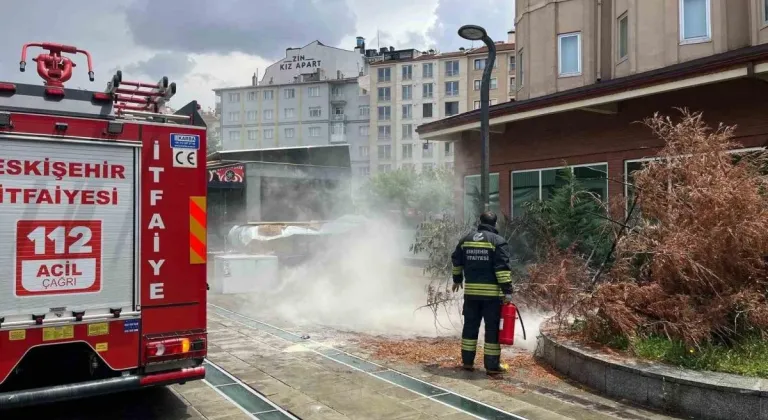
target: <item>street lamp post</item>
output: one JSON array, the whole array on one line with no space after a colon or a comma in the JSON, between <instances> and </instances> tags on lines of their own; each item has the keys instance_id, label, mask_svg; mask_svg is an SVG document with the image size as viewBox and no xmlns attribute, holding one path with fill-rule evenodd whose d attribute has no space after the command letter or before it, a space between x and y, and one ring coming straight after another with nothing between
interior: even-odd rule
<instances>
[{"instance_id":1,"label":"street lamp post","mask_svg":"<svg viewBox=\"0 0 768 420\"><path fill-rule=\"evenodd\" d=\"M481 154L481 192L484 211L488 211L490 206L489 193L489 96L491 73L494 65L496 54L496 50L494 42L487 34L485 29L476 25L464 25L457 32L462 38L473 41L482 40L488 48L488 55L485 66L481 83L481 98L480 102L481 116L480 120L482 145Z\"/></svg>"}]
</instances>

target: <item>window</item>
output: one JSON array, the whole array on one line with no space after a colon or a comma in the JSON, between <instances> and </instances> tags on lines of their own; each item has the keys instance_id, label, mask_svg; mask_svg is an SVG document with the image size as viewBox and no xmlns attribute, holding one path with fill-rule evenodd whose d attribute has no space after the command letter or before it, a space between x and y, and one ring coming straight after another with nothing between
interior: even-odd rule
<instances>
[{"instance_id":1,"label":"window","mask_svg":"<svg viewBox=\"0 0 768 420\"><path fill-rule=\"evenodd\" d=\"M768 0L764 0L763 5L763 18L764 22L768 23Z\"/></svg>"},{"instance_id":2,"label":"window","mask_svg":"<svg viewBox=\"0 0 768 420\"><path fill-rule=\"evenodd\" d=\"M310 107L309 110L309 116L314 118L321 117L322 113L321 111L321 107Z\"/></svg>"},{"instance_id":3,"label":"window","mask_svg":"<svg viewBox=\"0 0 768 420\"><path fill-rule=\"evenodd\" d=\"M240 93L229 93L229 102L240 102Z\"/></svg>"},{"instance_id":4,"label":"window","mask_svg":"<svg viewBox=\"0 0 768 420\"><path fill-rule=\"evenodd\" d=\"M335 135L339 135L346 134L346 125L341 123L335 123L330 126L331 132L331 134Z\"/></svg>"},{"instance_id":5,"label":"window","mask_svg":"<svg viewBox=\"0 0 768 420\"><path fill-rule=\"evenodd\" d=\"M378 119L381 120L390 120L391 118L391 107L389 106L379 106L378 109Z\"/></svg>"},{"instance_id":6,"label":"window","mask_svg":"<svg viewBox=\"0 0 768 420\"><path fill-rule=\"evenodd\" d=\"M509 71L510 73L514 73L516 68L516 58L514 55L510 55L509 58Z\"/></svg>"},{"instance_id":7,"label":"window","mask_svg":"<svg viewBox=\"0 0 768 420\"><path fill-rule=\"evenodd\" d=\"M387 67L388 68L379 68L377 71L378 78L378 82L390 82L391 80L391 68Z\"/></svg>"},{"instance_id":8,"label":"window","mask_svg":"<svg viewBox=\"0 0 768 420\"><path fill-rule=\"evenodd\" d=\"M358 110L359 112L359 116L362 117L368 118L370 114L370 107L367 105L362 105L364 106L359 106Z\"/></svg>"},{"instance_id":9,"label":"window","mask_svg":"<svg viewBox=\"0 0 768 420\"><path fill-rule=\"evenodd\" d=\"M402 70L402 80L410 80L412 79L413 69L412 65L404 65L401 70Z\"/></svg>"},{"instance_id":10,"label":"window","mask_svg":"<svg viewBox=\"0 0 768 420\"><path fill-rule=\"evenodd\" d=\"M368 94L368 90L364 88L360 88L359 91L359 96L367 96Z\"/></svg>"},{"instance_id":11,"label":"window","mask_svg":"<svg viewBox=\"0 0 768 420\"><path fill-rule=\"evenodd\" d=\"M509 91L510 93L514 93L516 90L516 81L515 77L510 77L509 80Z\"/></svg>"},{"instance_id":12,"label":"window","mask_svg":"<svg viewBox=\"0 0 768 420\"><path fill-rule=\"evenodd\" d=\"M229 140L232 141L239 141L240 139L240 131L230 131L229 134Z\"/></svg>"},{"instance_id":13,"label":"window","mask_svg":"<svg viewBox=\"0 0 768 420\"><path fill-rule=\"evenodd\" d=\"M311 97L319 97L320 95L320 88L318 87L309 87L308 90L308 96Z\"/></svg>"},{"instance_id":14,"label":"window","mask_svg":"<svg viewBox=\"0 0 768 420\"><path fill-rule=\"evenodd\" d=\"M433 76L433 63L424 63L422 66L422 77L425 78L432 78Z\"/></svg>"},{"instance_id":15,"label":"window","mask_svg":"<svg viewBox=\"0 0 768 420\"><path fill-rule=\"evenodd\" d=\"M518 52L517 67L518 74L516 78L517 82L516 86L519 91L524 85L524 56L523 51Z\"/></svg>"},{"instance_id":16,"label":"window","mask_svg":"<svg viewBox=\"0 0 768 420\"><path fill-rule=\"evenodd\" d=\"M422 104L422 117L425 118L432 118L433 116L433 104L431 103L426 103Z\"/></svg>"},{"instance_id":17,"label":"window","mask_svg":"<svg viewBox=\"0 0 768 420\"><path fill-rule=\"evenodd\" d=\"M284 89L284 98L289 99L295 98L295 89L291 88L286 88L288 89Z\"/></svg>"},{"instance_id":18,"label":"window","mask_svg":"<svg viewBox=\"0 0 768 420\"><path fill-rule=\"evenodd\" d=\"M359 157L364 158L368 158L369 156L369 146L359 146L358 149L359 153Z\"/></svg>"},{"instance_id":19,"label":"window","mask_svg":"<svg viewBox=\"0 0 768 420\"><path fill-rule=\"evenodd\" d=\"M487 60L488 59L475 59L474 62L474 70L484 70L486 66Z\"/></svg>"},{"instance_id":20,"label":"window","mask_svg":"<svg viewBox=\"0 0 768 420\"><path fill-rule=\"evenodd\" d=\"M378 171L381 172L390 172L392 168L392 165L390 164L382 164L378 165Z\"/></svg>"},{"instance_id":21,"label":"window","mask_svg":"<svg viewBox=\"0 0 768 420\"><path fill-rule=\"evenodd\" d=\"M381 139L390 139L391 137L391 126L389 125L382 125L378 126L378 138Z\"/></svg>"},{"instance_id":22,"label":"window","mask_svg":"<svg viewBox=\"0 0 768 420\"><path fill-rule=\"evenodd\" d=\"M413 156L413 145L411 144L403 144L402 147L402 158L405 159L411 159Z\"/></svg>"},{"instance_id":23,"label":"window","mask_svg":"<svg viewBox=\"0 0 768 420\"><path fill-rule=\"evenodd\" d=\"M274 98L274 91L272 90L265 90L264 93L264 100L273 100Z\"/></svg>"},{"instance_id":24,"label":"window","mask_svg":"<svg viewBox=\"0 0 768 420\"><path fill-rule=\"evenodd\" d=\"M331 90L331 95L334 97L339 97L343 96L343 94L340 87L336 86L333 86Z\"/></svg>"},{"instance_id":25,"label":"window","mask_svg":"<svg viewBox=\"0 0 768 420\"><path fill-rule=\"evenodd\" d=\"M229 122L239 122L240 120L240 112L229 112L228 117Z\"/></svg>"},{"instance_id":26,"label":"window","mask_svg":"<svg viewBox=\"0 0 768 420\"><path fill-rule=\"evenodd\" d=\"M422 157L427 159L435 157L434 156L434 144L430 143L424 143L422 147Z\"/></svg>"},{"instance_id":27,"label":"window","mask_svg":"<svg viewBox=\"0 0 768 420\"><path fill-rule=\"evenodd\" d=\"M295 129L293 128L285 128L284 133L285 131L285 137L288 138L294 138L295 136Z\"/></svg>"},{"instance_id":28,"label":"window","mask_svg":"<svg viewBox=\"0 0 768 420\"><path fill-rule=\"evenodd\" d=\"M319 127L310 127L309 129L309 133L310 137L320 137L321 133L321 128Z\"/></svg>"},{"instance_id":29,"label":"window","mask_svg":"<svg viewBox=\"0 0 768 420\"><path fill-rule=\"evenodd\" d=\"M334 107L333 110L333 114L336 115L344 115L344 108L342 107Z\"/></svg>"},{"instance_id":30,"label":"window","mask_svg":"<svg viewBox=\"0 0 768 420\"><path fill-rule=\"evenodd\" d=\"M617 55L618 61L624 60L628 55L628 16L626 14L619 18L617 27L618 35L617 33L618 42L617 49L618 47Z\"/></svg>"},{"instance_id":31,"label":"window","mask_svg":"<svg viewBox=\"0 0 768 420\"><path fill-rule=\"evenodd\" d=\"M559 76L571 76L581 74L581 58L580 33L572 33L558 35L558 43L559 49L558 54Z\"/></svg>"},{"instance_id":32,"label":"window","mask_svg":"<svg viewBox=\"0 0 768 420\"><path fill-rule=\"evenodd\" d=\"M287 118L294 118L295 116L295 109L293 108L285 108L284 111L284 117Z\"/></svg>"},{"instance_id":33,"label":"window","mask_svg":"<svg viewBox=\"0 0 768 420\"><path fill-rule=\"evenodd\" d=\"M491 78L489 82L490 82L490 89L493 90L497 89L498 87L498 82L497 78Z\"/></svg>"},{"instance_id":34,"label":"window","mask_svg":"<svg viewBox=\"0 0 768 420\"><path fill-rule=\"evenodd\" d=\"M258 139L258 131L256 130L248 130L247 132L247 136L248 140L253 141Z\"/></svg>"},{"instance_id":35,"label":"window","mask_svg":"<svg viewBox=\"0 0 768 420\"><path fill-rule=\"evenodd\" d=\"M459 113L459 103L460 102L457 101L453 102L445 102L445 117L449 116L456 115Z\"/></svg>"},{"instance_id":36,"label":"window","mask_svg":"<svg viewBox=\"0 0 768 420\"><path fill-rule=\"evenodd\" d=\"M481 85L482 81L480 80L474 80L473 87L474 91L478 91L481 89L482 83Z\"/></svg>"},{"instance_id":37,"label":"window","mask_svg":"<svg viewBox=\"0 0 768 420\"><path fill-rule=\"evenodd\" d=\"M444 156L448 157L453 155L453 150L452 143L448 142L444 143Z\"/></svg>"},{"instance_id":38,"label":"window","mask_svg":"<svg viewBox=\"0 0 768 420\"><path fill-rule=\"evenodd\" d=\"M489 82L489 89L494 90L498 88L498 82L497 78L491 78ZM477 91L481 90L482 82L482 80L474 80L474 90Z\"/></svg>"},{"instance_id":39,"label":"window","mask_svg":"<svg viewBox=\"0 0 768 420\"><path fill-rule=\"evenodd\" d=\"M404 104L406 105L402 105L402 119L411 119L412 117L412 104Z\"/></svg>"},{"instance_id":40,"label":"window","mask_svg":"<svg viewBox=\"0 0 768 420\"><path fill-rule=\"evenodd\" d=\"M359 136L363 137L367 137L369 134L369 126L367 125L362 125L358 127L359 135Z\"/></svg>"},{"instance_id":41,"label":"window","mask_svg":"<svg viewBox=\"0 0 768 420\"><path fill-rule=\"evenodd\" d=\"M269 109L270 110L264 110L263 115L264 119L267 120L273 120L274 116L273 110Z\"/></svg>"},{"instance_id":42,"label":"window","mask_svg":"<svg viewBox=\"0 0 768 420\"><path fill-rule=\"evenodd\" d=\"M381 101L390 101L391 99L391 88L389 87L382 87L378 88L378 100Z\"/></svg>"},{"instance_id":43,"label":"window","mask_svg":"<svg viewBox=\"0 0 768 420\"><path fill-rule=\"evenodd\" d=\"M369 176L370 174L370 167L368 166L363 166L365 167L360 167L358 168L358 172L360 176Z\"/></svg>"},{"instance_id":44,"label":"window","mask_svg":"<svg viewBox=\"0 0 768 420\"><path fill-rule=\"evenodd\" d=\"M433 96L433 86L435 86L431 83L426 83L422 85L423 89L422 96L424 98L432 98Z\"/></svg>"},{"instance_id":45,"label":"window","mask_svg":"<svg viewBox=\"0 0 768 420\"><path fill-rule=\"evenodd\" d=\"M403 85L402 88L402 99L405 100L411 100L412 98L412 85Z\"/></svg>"},{"instance_id":46,"label":"window","mask_svg":"<svg viewBox=\"0 0 768 420\"><path fill-rule=\"evenodd\" d=\"M459 94L459 82L457 81L452 81L450 82L445 82L445 96L458 96Z\"/></svg>"},{"instance_id":47,"label":"window","mask_svg":"<svg viewBox=\"0 0 768 420\"><path fill-rule=\"evenodd\" d=\"M274 130L272 129L265 129L263 133L264 135L264 139L273 139L274 137Z\"/></svg>"},{"instance_id":48,"label":"window","mask_svg":"<svg viewBox=\"0 0 768 420\"><path fill-rule=\"evenodd\" d=\"M481 195L481 182L480 175L464 176L464 195L463 199L464 209L464 219L469 222L475 222L477 218L483 210L483 205ZM488 186L489 194L489 209L497 214L501 214L499 202L499 173L491 173L489 176L489 182Z\"/></svg>"},{"instance_id":49,"label":"window","mask_svg":"<svg viewBox=\"0 0 768 420\"><path fill-rule=\"evenodd\" d=\"M255 91L249 91L247 94L247 101L255 101L257 98L257 92Z\"/></svg>"},{"instance_id":50,"label":"window","mask_svg":"<svg viewBox=\"0 0 768 420\"><path fill-rule=\"evenodd\" d=\"M406 140L411 139L412 139L413 135L413 128L412 124L403 124L402 127L402 139Z\"/></svg>"},{"instance_id":51,"label":"window","mask_svg":"<svg viewBox=\"0 0 768 420\"><path fill-rule=\"evenodd\" d=\"M710 8L710 0L680 0L680 10L679 14L680 20L680 39L681 43L692 43L709 41L711 37Z\"/></svg>"},{"instance_id":52,"label":"window","mask_svg":"<svg viewBox=\"0 0 768 420\"><path fill-rule=\"evenodd\" d=\"M391 159L391 145L379 145L377 150L379 159Z\"/></svg>"},{"instance_id":53,"label":"window","mask_svg":"<svg viewBox=\"0 0 768 420\"><path fill-rule=\"evenodd\" d=\"M256 121L257 117L257 112L255 111L247 111L246 116L246 120L249 121Z\"/></svg>"},{"instance_id":54,"label":"window","mask_svg":"<svg viewBox=\"0 0 768 420\"><path fill-rule=\"evenodd\" d=\"M607 164L592 164L588 165L579 165L568 167L552 168L513 172L511 176L512 188L512 216L524 215L526 202L550 199L557 187L563 186L562 170L572 170L574 176L585 189L603 200L607 199L608 191Z\"/></svg>"},{"instance_id":55,"label":"window","mask_svg":"<svg viewBox=\"0 0 768 420\"><path fill-rule=\"evenodd\" d=\"M446 61L445 64L445 76L447 77L451 77L458 76L460 67L459 68L459 63L458 59L453 61Z\"/></svg>"}]
</instances>

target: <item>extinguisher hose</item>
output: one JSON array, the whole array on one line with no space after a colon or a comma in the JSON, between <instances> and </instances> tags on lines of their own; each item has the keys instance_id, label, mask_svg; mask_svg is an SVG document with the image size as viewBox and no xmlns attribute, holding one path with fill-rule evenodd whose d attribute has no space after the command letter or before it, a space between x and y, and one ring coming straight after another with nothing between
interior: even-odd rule
<instances>
[{"instance_id":1,"label":"extinguisher hose","mask_svg":"<svg viewBox=\"0 0 768 420\"><path fill-rule=\"evenodd\" d=\"M524 340L527 340L525 327L524 324L519 308L515 307L517 314L520 321L522 331Z\"/></svg>"}]
</instances>

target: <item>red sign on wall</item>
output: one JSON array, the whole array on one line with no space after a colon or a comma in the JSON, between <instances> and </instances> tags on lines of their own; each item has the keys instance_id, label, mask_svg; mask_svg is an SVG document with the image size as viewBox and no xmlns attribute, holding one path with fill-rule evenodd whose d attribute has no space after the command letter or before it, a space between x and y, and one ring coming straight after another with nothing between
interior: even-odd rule
<instances>
[{"instance_id":1,"label":"red sign on wall","mask_svg":"<svg viewBox=\"0 0 768 420\"><path fill-rule=\"evenodd\" d=\"M21 220L17 222L15 267L16 271L15 296L29 296L59 294L70 294L100 292L102 285L102 222L98 220L60 221Z\"/></svg>"}]
</instances>

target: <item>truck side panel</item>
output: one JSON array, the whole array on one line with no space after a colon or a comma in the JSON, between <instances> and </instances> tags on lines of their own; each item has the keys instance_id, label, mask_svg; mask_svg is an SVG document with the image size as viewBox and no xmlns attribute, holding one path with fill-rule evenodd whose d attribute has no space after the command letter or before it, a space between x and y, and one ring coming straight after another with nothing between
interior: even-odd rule
<instances>
[{"instance_id":1,"label":"truck side panel","mask_svg":"<svg viewBox=\"0 0 768 420\"><path fill-rule=\"evenodd\" d=\"M142 335L189 330L204 330L206 326L205 316L207 291L206 287L205 240L206 208L205 129L186 126L177 127L166 125L141 124L141 136L143 144L141 208L141 300L143 317ZM172 136L176 138L176 148L171 147Z\"/></svg>"}]
</instances>

